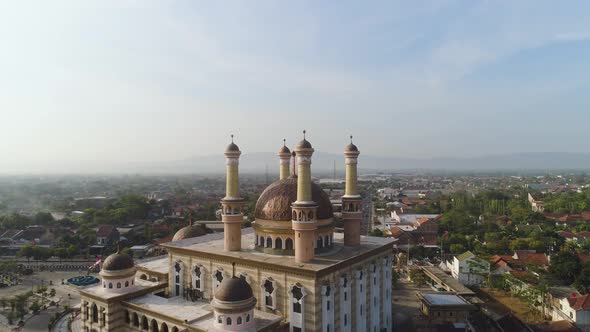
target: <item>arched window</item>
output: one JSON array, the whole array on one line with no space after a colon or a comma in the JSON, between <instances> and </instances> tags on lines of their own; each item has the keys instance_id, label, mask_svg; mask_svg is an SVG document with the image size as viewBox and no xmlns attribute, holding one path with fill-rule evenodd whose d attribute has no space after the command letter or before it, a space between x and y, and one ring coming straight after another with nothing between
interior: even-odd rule
<instances>
[{"instance_id":1,"label":"arched window","mask_svg":"<svg viewBox=\"0 0 590 332\"><path fill-rule=\"evenodd\" d=\"M202 273L201 268L200 266L195 266L193 273L194 285L195 289L200 290L201 290L202 285L201 282L201 277Z\"/></svg>"},{"instance_id":2,"label":"arched window","mask_svg":"<svg viewBox=\"0 0 590 332\"><path fill-rule=\"evenodd\" d=\"M149 326L148 321L146 316L143 316L142 319L142 329L144 330L148 330L149 328Z\"/></svg>"},{"instance_id":3,"label":"arched window","mask_svg":"<svg viewBox=\"0 0 590 332\"><path fill-rule=\"evenodd\" d=\"M96 323L98 323L99 317L98 306L95 304L93 304L92 309L92 321Z\"/></svg>"},{"instance_id":4,"label":"arched window","mask_svg":"<svg viewBox=\"0 0 590 332\"><path fill-rule=\"evenodd\" d=\"M293 220L297 220L297 215L296 211L293 211L292 221Z\"/></svg>"},{"instance_id":5,"label":"arched window","mask_svg":"<svg viewBox=\"0 0 590 332\"><path fill-rule=\"evenodd\" d=\"M282 239L279 237L278 236L275 240L275 249L282 249Z\"/></svg>"},{"instance_id":6,"label":"arched window","mask_svg":"<svg viewBox=\"0 0 590 332\"><path fill-rule=\"evenodd\" d=\"M246 318L246 322L249 322L250 320L250 314L247 314Z\"/></svg>"},{"instance_id":7,"label":"arched window","mask_svg":"<svg viewBox=\"0 0 590 332\"><path fill-rule=\"evenodd\" d=\"M129 311L127 310L125 310L125 321L128 325L129 324L131 320Z\"/></svg>"},{"instance_id":8,"label":"arched window","mask_svg":"<svg viewBox=\"0 0 590 332\"><path fill-rule=\"evenodd\" d=\"M226 321L226 325L232 325L232 321L231 317L227 317Z\"/></svg>"},{"instance_id":9,"label":"arched window","mask_svg":"<svg viewBox=\"0 0 590 332\"><path fill-rule=\"evenodd\" d=\"M120 289L118 288L121 288L121 283L119 282L117 282L116 287L116 288Z\"/></svg>"},{"instance_id":10,"label":"arched window","mask_svg":"<svg viewBox=\"0 0 590 332\"><path fill-rule=\"evenodd\" d=\"M273 247L272 246L272 239L271 237L267 237L266 243L266 247L269 248Z\"/></svg>"},{"instance_id":11,"label":"arched window","mask_svg":"<svg viewBox=\"0 0 590 332\"><path fill-rule=\"evenodd\" d=\"M324 244L325 246L329 246L330 242L329 244L329 237L327 234L324 238Z\"/></svg>"},{"instance_id":12,"label":"arched window","mask_svg":"<svg viewBox=\"0 0 590 332\"><path fill-rule=\"evenodd\" d=\"M146 274L142 274L140 277L140 279L145 280L149 279L148 278Z\"/></svg>"},{"instance_id":13,"label":"arched window","mask_svg":"<svg viewBox=\"0 0 590 332\"><path fill-rule=\"evenodd\" d=\"M113 284L111 283L109 283L109 289L112 289L113 288Z\"/></svg>"},{"instance_id":14,"label":"arched window","mask_svg":"<svg viewBox=\"0 0 590 332\"><path fill-rule=\"evenodd\" d=\"M274 309L275 309L275 290L276 286L274 280L271 278L266 278L262 284L264 300L264 305L269 308Z\"/></svg>"},{"instance_id":15,"label":"arched window","mask_svg":"<svg viewBox=\"0 0 590 332\"><path fill-rule=\"evenodd\" d=\"M138 315L139 314L135 313L133 315L133 324L135 327L139 327L140 324Z\"/></svg>"},{"instance_id":16,"label":"arched window","mask_svg":"<svg viewBox=\"0 0 590 332\"><path fill-rule=\"evenodd\" d=\"M291 238L287 238L285 242L285 246L287 250L293 250L293 240Z\"/></svg>"},{"instance_id":17,"label":"arched window","mask_svg":"<svg viewBox=\"0 0 590 332\"><path fill-rule=\"evenodd\" d=\"M129 281L126 281L125 283L125 287L129 287Z\"/></svg>"},{"instance_id":18,"label":"arched window","mask_svg":"<svg viewBox=\"0 0 590 332\"><path fill-rule=\"evenodd\" d=\"M159 330L157 322L155 319L152 319L151 324L152 328L152 332L159 332Z\"/></svg>"},{"instance_id":19,"label":"arched window","mask_svg":"<svg viewBox=\"0 0 590 332\"><path fill-rule=\"evenodd\" d=\"M174 266L174 287L175 285L174 291L174 295L177 296L181 295L181 285L182 283L181 278L183 271L182 273L183 266L182 268L181 262L176 262Z\"/></svg>"},{"instance_id":20,"label":"arched window","mask_svg":"<svg viewBox=\"0 0 590 332\"><path fill-rule=\"evenodd\" d=\"M238 317L237 319L237 323L238 325L242 324L242 317Z\"/></svg>"},{"instance_id":21,"label":"arched window","mask_svg":"<svg viewBox=\"0 0 590 332\"><path fill-rule=\"evenodd\" d=\"M162 323L161 332L167 332L169 331L168 327L166 323Z\"/></svg>"},{"instance_id":22,"label":"arched window","mask_svg":"<svg viewBox=\"0 0 590 332\"><path fill-rule=\"evenodd\" d=\"M303 292L301 287L297 285L293 285L291 289L292 297L293 297L293 301L292 306L293 304L292 311L295 313L302 313L302 306Z\"/></svg>"},{"instance_id":23,"label":"arched window","mask_svg":"<svg viewBox=\"0 0 590 332\"><path fill-rule=\"evenodd\" d=\"M264 247L264 241L265 243L264 238L263 236L262 236L260 236L259 242L259 246Z\"/></svg>"},{"instance_id":24,"label":"arched window","mask_svg":"<svg viewBox=\"0 0 590 332\"><path fill-rule=\"evenodd\" d=\"M222 321L222 316L218 316L218 323L220 323L221 325Z\"/></svg>"}]
</instances>

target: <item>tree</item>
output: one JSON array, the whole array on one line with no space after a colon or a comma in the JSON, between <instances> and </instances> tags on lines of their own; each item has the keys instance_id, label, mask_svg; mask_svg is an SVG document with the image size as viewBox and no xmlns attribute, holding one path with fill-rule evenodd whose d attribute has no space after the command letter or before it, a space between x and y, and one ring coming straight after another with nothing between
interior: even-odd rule
<instances>
[{"instance_id":1,"label":"tree","mask_svg":"<svg viewBox=\"0 0 590 332\"><path fill-rule=\"evenodd\" d=\"M55 288L51 288L49 292L49 296L51 297L55 297L56 293L56 292Z\"/></svg>"},{"instance_id":2,"label":"tree","mask_svg":"<svg viewBox=\"0 0 590 332\"><path fill-rule=\"evenodd\" d=\"M450 244L450 249L451 253L455 254L459 254L465 251L465 249L463 245L461 244L452 244L451 246Z\"/></svg>"},{"instance_id":3,"label":"tree","mask_svg":"<svg viewBox=\"0 0 590 332\"><path fill-rule=\"evenodd\" d=\"M569 285L573 283L578 275L581 271L581 264L579 259L577 255L569 251L562 251L553 257L551 261L551 265L549 270L552 275L566 285Z\"/></svg>"},{"instance_id":4,"label":"tree","mask_svg":"<svg viewBox=\"0 0 590 332\"><path fill-rule=\"evenodd\" d=\"M412 269L409 274L410 275L410 279L416 286L420 287L426 285L426 282L427 278L423 271L420 269Z\"/></svg>"},{"instance_id":5,"label":"tree","mask_svg":"<svg viewBox=\"0 0 590 332\"><path fill-rule=\"evenodd\" d=\"M584 294L589 294L590 292L590 262L586 262L588 263L584 263L582 267L581 272L576 278L574 284L575 286L578 290L579 291Z\"/></svg>"},{"instance_id":6,"label":"tree","mask_svg":"<svg viewBox=\"0 0 590 332\"><path fill-rule=\"evenodd\" d=\"M31 310L34 314L38 313L41 307L37 300L35 301L30 305L29 310Z\"/></svg>"}]
</instances>

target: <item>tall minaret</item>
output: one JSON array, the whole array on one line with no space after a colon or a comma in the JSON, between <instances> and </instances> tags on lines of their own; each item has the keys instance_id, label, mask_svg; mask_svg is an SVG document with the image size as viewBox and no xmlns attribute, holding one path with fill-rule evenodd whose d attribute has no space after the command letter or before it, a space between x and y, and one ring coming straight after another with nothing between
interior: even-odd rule
<instances>
[{"instance_id":1,"label":"tall minaret","mask_svg":"<svg viewBox=\"0 0 590 332\"><path fill-rule=\"evenodd\" d=\"M221 200L222 210L222 221L224 225L224 251L241 251L241 228L243 220L243 209L244 201L239 195L239 176L238 172L239 160L241 153L238 146L233 141L233 135L231 135L232 142L229 144L224 153L226 160L226 196Z\"/></svg>"},{"instance_id":2,"label":"tall minaret","mask_svg":"<svg viewBox=\"0 0 590 332\"><path fill-rule=\"evenodd\" d=\"M294 231L295 239L295 260L298 262L310 262L314 257L315 232L317 228L317 204L312 200L311 181L311 157L314 151L311 145L305 138L306 131L303 130L304 137L302 141L298 143L294 150L296 154L296 159L298 167L297 188L297 199L292 206L292 227Z\"/></svg>"},{"instance_id":3,"label":"tall minaret","mask_svg":"<svg viewBox=\"0 0 590 332\"><path fill-rule=\"evenodd\" d=\"M342 215L344 226L344 244L347 246L356 246L360 245L360 238L362 214L361 205L362 201L361 197L358 193L357 184L357 167L358 157L360 153L358 149L352 142L352 136L350 136L351 142L345 148L344 154L345 156L346 177L345 194L342 198Z\"/></svg>"},{"instance_id":4,"label":"tall minaret","mask_svg":"<svg viewBox=\"0 0 590 332\"><path fill-rule=\"evenodd\" d=\"M280 180L286 179L289 177L290 169L290 164L291 152L286 146L286 141L287 140L283 139L284 144L278 152L277 155L279 156L280 162Z\"/></svg>"}]
</instances>

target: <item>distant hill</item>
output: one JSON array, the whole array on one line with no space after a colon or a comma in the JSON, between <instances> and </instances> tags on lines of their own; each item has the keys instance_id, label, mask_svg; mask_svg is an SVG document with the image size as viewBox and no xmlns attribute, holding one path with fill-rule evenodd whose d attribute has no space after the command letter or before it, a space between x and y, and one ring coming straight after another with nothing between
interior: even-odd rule
<instances>
[{"instance_id":1,"label":"distant hill","mask_svg":"<svg viewBox=\"0 0 590 332\"><path fill-rule=\"evenodd\" d=\"M432 170L530 170L566 169L590 170L590 154L551 152L545 153L523 153L500 155L494 155L466 158L424 158L380 157L361 154L358 167L365 170L409 170L413 169ZM210 155L189 158L185 160L169 161L154 163L143 163L129 164L122 167L121 172L158 173L220 173L224 171L225 164L223 155ZM243 153L240 162L240 168L243 172L256 173L264 173L267 166L270 173L277 172L278 166L278 159L275 153ZM342 171L344 167L344 157L340 154L318 152L314 154L312 167L314 171L331 172L335 161L337 171Z\"/></svg>"}]
</instances>

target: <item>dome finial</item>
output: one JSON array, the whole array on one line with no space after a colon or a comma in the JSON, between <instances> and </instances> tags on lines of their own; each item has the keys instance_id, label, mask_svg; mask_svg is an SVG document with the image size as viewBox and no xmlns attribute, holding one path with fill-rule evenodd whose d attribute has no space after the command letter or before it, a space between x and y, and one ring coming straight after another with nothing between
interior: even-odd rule
<instances>
[{"instance_id":1,"label":"dome finial","mask_svg":"<svg viewBox=\"0 0 590 332\"><path fill-rule=\"evenodd\" d=\"M235 262L232 262L232 277L235 277Z\"/></svg>"},{"instance_id":2,"label":"dome finial","mask_svg":"<svg viewBox=\"0 0 590 332\"><path fill-rule=\"evenodd\" d=\"M303 133L303 137L305 140L306 136L306 131L304 128Z\"/></svg>"},{"instance_id":3,"label":"dome finial","mask_svg":"<svg viewBox=\"0 0 590 332\"><path fill-rule=\"evenodd\" d=\"M231 139L231 143L234 143L234 139L233 141L234 137L234 134L232 134L230 135Z\"/></svg>"},{"instance_id":4,"label":"dome finial","mask_svg":"<svg viewBox=\"0 0 590 332\"><path fill-rule=\"evenodd\" d=\"M283 139L284 145L285 147L286 145L286 139L285 138Z\"/></svg>"},{"instance_id":5,"label":"dome finial","mask_svg":"<svg viewBox=\"0 0 590 332\"><path fill-rule=\"evenodd\" d=\"M350 135L350 141L352 145L353 143L353 135Z\"/></svg>"}]
</instances>

